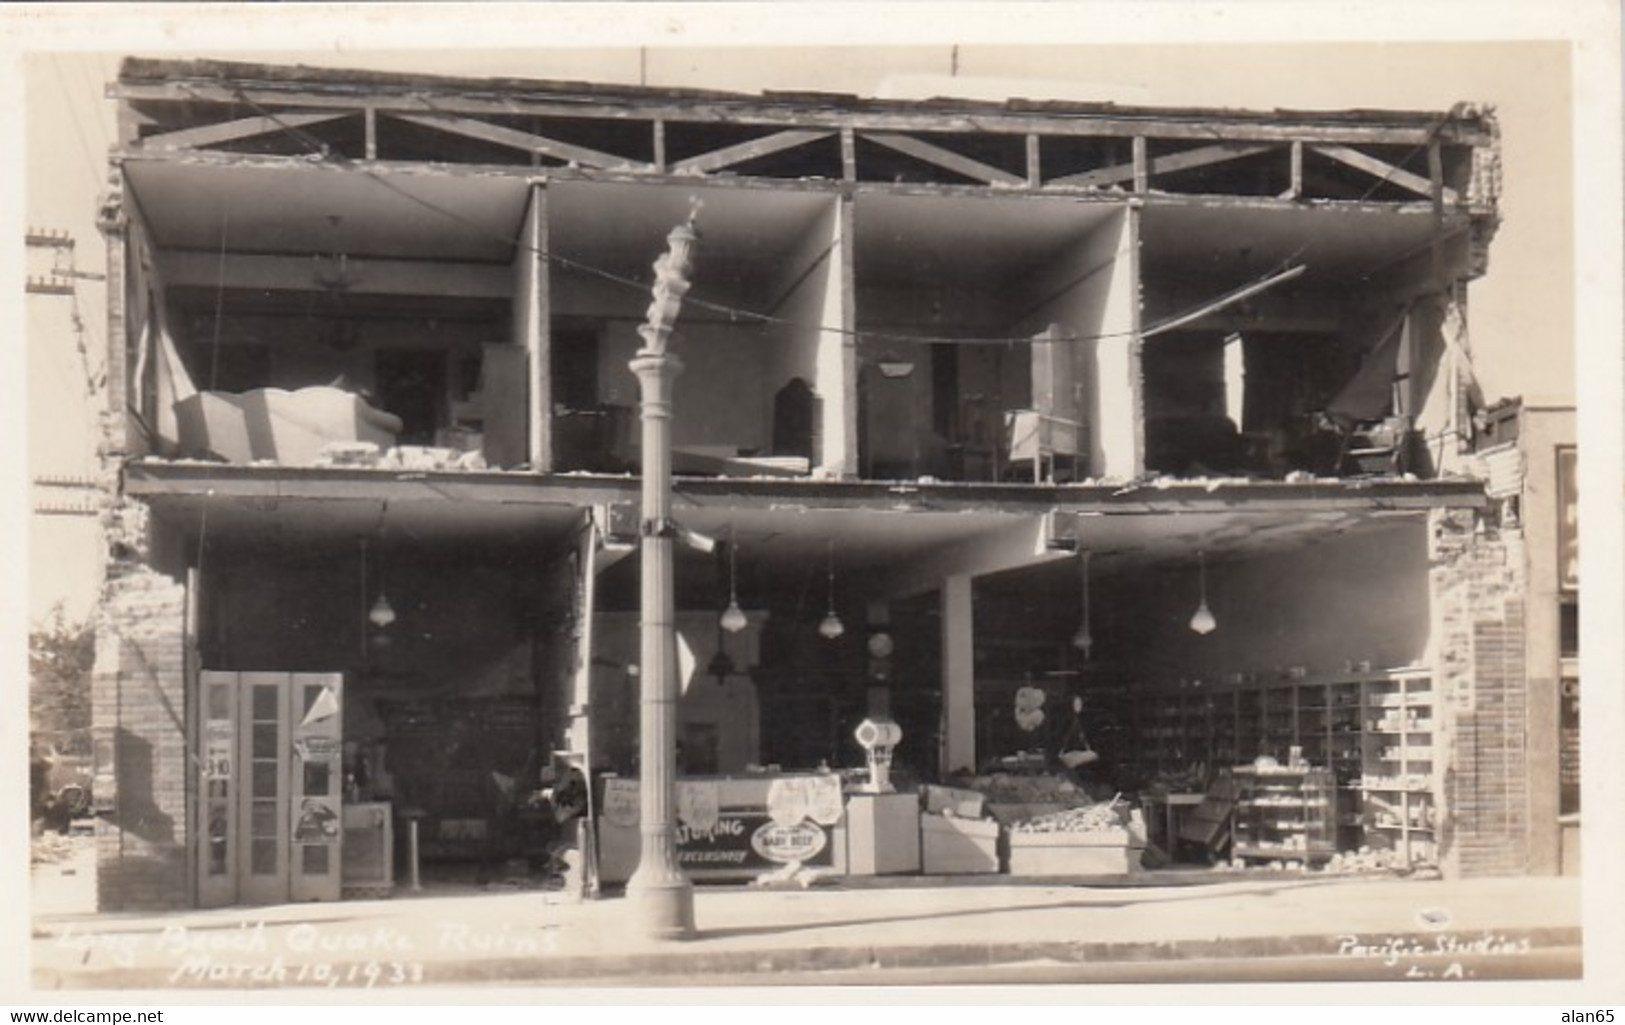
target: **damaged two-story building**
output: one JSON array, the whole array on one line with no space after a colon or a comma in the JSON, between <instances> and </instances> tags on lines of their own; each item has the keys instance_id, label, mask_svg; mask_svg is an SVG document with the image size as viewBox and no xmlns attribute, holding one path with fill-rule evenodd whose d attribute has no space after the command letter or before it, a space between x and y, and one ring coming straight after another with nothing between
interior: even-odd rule
<instances>
[{"instance_id":1,"label":"damaged two-story building","mask_svg":"<svg viewBox=\"0 0 1625 1025\"><path fill-rule=\"evenodd\" d=\"M1530 813L1523 767L1522 592L1470 458L1474 420L1466 289L1483 271L1497 219L1498 137L1490 112L1249 112L713 92L130 59L113 85L120 126L102 218L109 251L108 566L95 682L101 903L105 909L332 899L386 877L409 825L424 865L511 860L529 853L514 793L587 768L591 814L616 814L604 783L637 774L638 410L632 360L666 234L693 214L700 241L673 348L682 360L672 419L675 518L704 544L680 548L675 570L683 678L678 734L684 775L729 780L862 765L852 728L877 716L899 724L894 775L937 783L1048 748L1075 698L1103 780L1128 793L1268 758L1336 770L1336 850L1378 850L1461 874L1539 871L1558 826ZM594 863L607 883L626 876L605 840ZM1036 690L1049 722L1012 710Z\"/></svg>"}]
</instances>

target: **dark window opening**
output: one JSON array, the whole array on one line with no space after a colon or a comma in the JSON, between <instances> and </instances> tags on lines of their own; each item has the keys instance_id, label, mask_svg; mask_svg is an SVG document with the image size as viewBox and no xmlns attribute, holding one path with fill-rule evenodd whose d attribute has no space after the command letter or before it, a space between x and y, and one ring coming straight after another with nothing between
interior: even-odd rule
<instances>
[{"instance_id":1,"label":"dark window opening","mask_svg":"<svg viewBox=\"0 0 1625 1025\"><path fill-rule=\"evenodd\" d=\"M436 438L436 429L442 421L442 407L445 390L445 356L441 351L398 349L378 351L375 358L378 404L401 419L403 425L398 441L407 445L434 445Z\"/></svg>"},{"instance_id":2,"label":"dark window opening","mask_svg":"<svg viewBox=\"0 0 1625 1025\"><path fill-rule=\"evenodd\" d=\"M628 406L611 405L600 400L599 361L600 340L598 330L589 324L555 324L552 329L550 363L554 458L555 468L562 472L581 470L617 473L631 468L634 410Z\"/></svg>"},{"instance_id":3,"label":"dark window opening","mask_svg":"<svg viewBox=\"0 0 1625 1025\"><path fill-rule=\"evenodd\" d=\"M555 327L552 332L550 370L552 377L552 400L555 407L566 410L595 410L599 404L598 377L598 333L591 328L573 327Z\"/></svg>"},{"instance_id":4,"label":"dark window opening","mask_svg":"<svg viewBox=\"0 0 1625 1025\"><path fill-rule=\"evenodd\" d=\"M1564 658L1578 658L1580 653L1580 638L1579 605L1576 599L1568 599L1559 604L1559 655Z\"/></svg>"}]
</instances>

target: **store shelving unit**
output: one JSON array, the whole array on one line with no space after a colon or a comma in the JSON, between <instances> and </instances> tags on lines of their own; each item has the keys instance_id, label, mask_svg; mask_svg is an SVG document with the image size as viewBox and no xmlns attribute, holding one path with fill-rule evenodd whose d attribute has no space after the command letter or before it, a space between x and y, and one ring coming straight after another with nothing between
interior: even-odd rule
<instances>
[{"instance_id":1,"label":"store shelving unit","mask_svg":"<svg viewBox=\"0 0 1625 1025\"><path fill-rule=\"evenodd\" d=\"M1395 850L1404 864L1435 861L1437 820L1435 740L1438 714L1430 675L1401 674L1365 684L1362 706L1362 776L1360 781L1365 839L1369 847Z\"/></svg>"},{"instance_id":2,"label":"store shelving unit","mask_svg":"<svg viewBox=\"0 0 1625 1025\"><path fill-rule=\"evenodd\" d=\"M1311 863L1328 859L1337 853L1335 785L1329 769L1280 767L1267 769L1237 768L1233 774L1240 791L1232 820L1231 856L1236 859Z\"/></svg>"},{"instance_id":3,"label":"store shelving unit","mask_svg":"<svg viewBox=\"0 0 1625 1025\"><path fill-rule=\"evenodd\" d=\"M1429 862L1436 857L1437 795L1437 712L1430 675L1422 668L1383 671L1355 670L1324 676L1299 675L1260 681L1236 677L1224 683L1166 691L1140 703L1138 765L1147 780L1203 761L1212 769L1249 765L1261 755L1287 766L1296 747L1302 764L1325 771L1331 789L1329 842L1334 850L1354 850L1363 846L1394 851L1403 863Z\"/></svg>"},{"instance_id":4,"label":"store shelving unit","mask_svg":"<svg viewBox=\"0 0 1625 1025\"><path fill-rule=\"evenodd\" d=\"M1138 717L1137 730L1139 745L1135 756L1148 779L1165 772L1182 772L1198 764L1213 767L1230 764L1234 756L1234 695L1204 690L1195 690L1162 695Z\"/></svg>"}]
</instances>

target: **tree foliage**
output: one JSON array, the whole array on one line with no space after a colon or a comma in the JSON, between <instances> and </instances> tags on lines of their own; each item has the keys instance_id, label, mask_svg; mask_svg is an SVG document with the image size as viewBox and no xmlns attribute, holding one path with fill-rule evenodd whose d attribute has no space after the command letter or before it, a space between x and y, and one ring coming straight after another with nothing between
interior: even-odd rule
<instances>
[{"instance_id":1,"label":"tree foliage","mask_svg":"<svg viewBox=\"0 0 1625 1025\"><path fill-rule=\"evenodd\" d=\"M31 629L29 639L30 701L31 725L42 733L57 734L88 729L91 724L91 679L95 654L93 622L70 620L59 603L46 620Z\"/></svg>"}]
</instances>

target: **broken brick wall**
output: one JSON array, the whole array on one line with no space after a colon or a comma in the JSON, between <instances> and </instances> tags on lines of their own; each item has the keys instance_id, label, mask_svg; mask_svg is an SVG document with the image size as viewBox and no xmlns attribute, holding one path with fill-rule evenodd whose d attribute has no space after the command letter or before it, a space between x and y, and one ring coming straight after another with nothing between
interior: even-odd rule
<instances>
[{"instance_id":1,"label":"broken brick wall","mask_svg":"<svg viewBox=\"0 0 1625 1025\"><path fill-rule=\"evenodd\" d=\"M1527 587L1522 535L1485 528L1476 512L1444 509L1431 514L1429 539L1438 696L1442 704L1444 732L1435 736L1435 759L1443 757L1442 861L1446 874L1457 877L1520 875L1529 872L1529 752L1527 738L1528 685L1525 665Z\"/></svg>"},{"instance_id":2,"label":"broken brick wall","mask_svg":"<svg viewBox=\"0 0 1625 1025\"><path fill-rule=\"evenodd\" d=\"M97 880L100 911L177 909L190 906L188 859L185 634L185 585L143 566L112 566L101 604L93 685L93 721L99 750L111 758L111 766L98 766ZM103 793L104 782L116 789Z\"/></svg>"}]
</instances>

